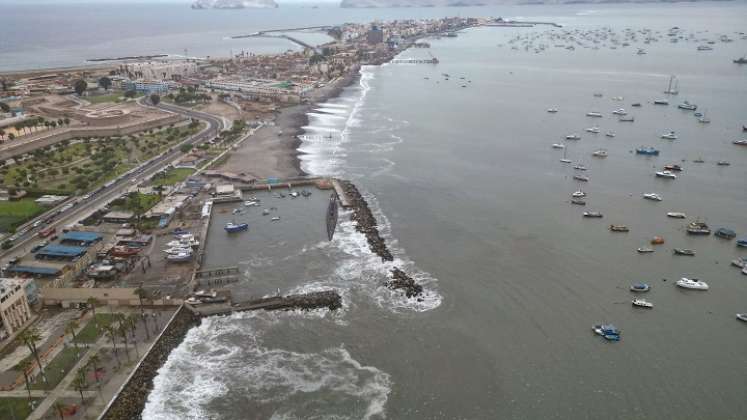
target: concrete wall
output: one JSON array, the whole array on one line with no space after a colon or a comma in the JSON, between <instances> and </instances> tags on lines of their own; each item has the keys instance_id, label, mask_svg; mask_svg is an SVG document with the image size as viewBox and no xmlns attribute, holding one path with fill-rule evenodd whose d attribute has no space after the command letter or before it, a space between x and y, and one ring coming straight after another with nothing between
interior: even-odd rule
<instances>
[{"instance_id":1,"label":"concrete wall","mask_svg":"<svg viewBox=\"0 0 747 420\"><path fill-rule=\"evenodd\" d=\"M104 128L82 127L74 127L61 129L36 139L26 141L22 138L14 140L13 144L10 144L0 149L0 160L6 160L16 156L66 140L77 138L104 137L127 135L158 127L177 123L185 119L179 115L172 115L164 118L144 122L140 122L127 126Z\"/></svg>"}]
</instances>

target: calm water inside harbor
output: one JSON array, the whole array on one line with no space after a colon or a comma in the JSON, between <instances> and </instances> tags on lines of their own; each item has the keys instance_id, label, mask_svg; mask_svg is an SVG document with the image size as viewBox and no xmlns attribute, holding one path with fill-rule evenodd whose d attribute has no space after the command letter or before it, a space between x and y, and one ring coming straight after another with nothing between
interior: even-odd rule
<instances>
[{"instance_id":1,"label":"calm water inside harbor","mask_svg":"<svg viewBox=\"0 0 747 420\"><path fill-rule=\"evenodd\" d=\"M224 243L215 265L235 259L253 271L277 272L282 293L333 287L344 296L345 306L339 313L259 313L207 319L173 353L157 378L144 414L145 419L384 419L530 419L743 419L747 414L745 393L747 329L734 315L747 310L747 278L728 263L747 252L730 241L685 235L685 221L666 218L667 211L682 211L715 227L729 227L747 236L747 150L730 143L744 137L740 125L747 123L747 68L730 62L747 52L747 43L734 33L744 30L745 3L685 5L531 7L509 9L518 17L562 22L567 30L649 28L663 35L674 25L705 39L728 33L735 42L714 44L714 51L696 52L697 42L637 44L618 49L550 48L540 54L509 41L518 35L549 33L549 28L481 28L431 42L432 49L406 51L403 57L437 56L439 65L392 65L363 68L360 82L312 112L301 149L303 170L315 175L332 175L352 179L367 196L396 258L395 263L423 283L427 295L418 303L380 287L391 267L372 254L344 212L334 241L320 240L321 228L273 240L278 249L260 250L248 243ZM578 189L572 168L559 162L563 153L550 147L572 132L583 139L568 144L567 157L588 167L587 207L569 205L569 194ZM630 283L650 282L653 311L632 309ZM612 321L622 330L622 342L609 344L591 333L591 324ZM691 292L674 287L675 279L694 276L710 283L709 292ZM651 104L663 95L670 73L678 76L680 92L667 107ZM669 163L680 163L685 169L673 182L655 178L654 171ZM691 113L675 108L684 99L697 104L713 122L700 125ZM668 242L647 256L635 252L657 234ZM661 149L660 157L637 157L632 151L641 144ZM621 123L609 113L622 106L635 117L635 123ZM461 15L503 14L497 9L460 9ZM673 247L696 249L696 257L673 257ZM418 15L417 10L371 12L392 17ZM288 220L321 198L321 194L289 211ZM611 223L628 225L630 233L614 234L607 229ZM662 203L642 200L645 191L662 194ZM601 211L604 219L583 219L583 210ZM674 143L658 138L672 129L680 136ZM606 148L610 157L595 160L591 153ZM454 14L456 10L428 9L428 15ZM588 111L602 112L601 120L585 117ZM237 287L252 288L249 274ZM548 45L568 43L541 36ZM583 131L596 124L601 135ZM339 21L354 12L340 11Z\"/></svg>"}]
</instances>

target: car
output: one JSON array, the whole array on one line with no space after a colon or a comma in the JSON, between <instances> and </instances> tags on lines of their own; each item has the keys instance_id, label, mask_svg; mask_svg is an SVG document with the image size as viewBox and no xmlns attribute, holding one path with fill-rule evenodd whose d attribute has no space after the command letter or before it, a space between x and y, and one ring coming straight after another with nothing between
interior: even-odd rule
<instances>
[{"instance_id":1,"label":"car","mask_svg":"<svg viewBox=\"0 0 747 420\"><path fill-rule=\"evenodd\" d=\"M42 221L41 220L37 220L37 221L33 223L32 227L35 228L41 225Z\"/></svg>"},{"instance_id":2,"label":"car","mask_svg":"<svg viewBox=\"0 0 747 420\"><path fill-rule=\"evenodd\" d=\"M91 194L86 194L82 196L83 201L84 200L88 200L91 196Z\"/></svg>"}]
</instances>

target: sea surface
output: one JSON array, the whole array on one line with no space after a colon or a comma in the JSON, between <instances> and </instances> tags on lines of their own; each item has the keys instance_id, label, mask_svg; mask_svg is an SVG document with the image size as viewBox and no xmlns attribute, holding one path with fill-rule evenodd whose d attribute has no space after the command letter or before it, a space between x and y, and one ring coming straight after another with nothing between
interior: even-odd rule
<instances>
[{"instance_id":1,"label":"sea surface","mask_svg":"<svg viewBox=\"0 0 747 420\"><path fill-rule=\"evenodd\" d=\"M667 211L681 211L714 227L729 227L747 237L747 149L733 145L747 121L747 67L731 63L747 51L739 32L747 31L744 2L700 4L373 10L303 9L232 13L175 11L168 20L142 8L119 13L126 26L88 24L102 33L86 50L86 36L71 30L50 42L50 34L32 33L29 40L11 42L1 35L0 66L68 65L86 55L174 52L188 46L192 55L225 54L230 47L222 37L263 28L303 24L452 15L494 15L560 22L565 28L482 28L461 32L457 38L431 39L431 49L405 51L401 57L439 57L439 65L389 65L363 68L358 82L311 112L301 148L303 169L313 175L333 175L353 180L364 193L395 256L395 263L381 264L343 211L335 238L326 242L321 229L300 232L299 213L323 211L323 198L273 204L300 234L274 236L269 227L251 228L245 243L227 243L213 252L215 265L236 262L245 276L234 288L250 295L273 289L262 273L271 273L282 293L334 288L342 294L345 306L338 312L247 313L206 319L189 333L158 374L143 415L148 419L747 419L747 325L734 319L737 312L747 312L747 279L729 261L747 253L730 241L685 235L685 221L666 218ZM659 41L644 45L642 36L629 46L565 49L570 37L597 39L602 31L621 35L626 28L656 32ZM410 300L381 286L392 266L400 266L425 286L423 300ZM567 143L567 158L587 166L588 184L573 181L574 169L558 161L564 153L550 146L577 132L582 140ZM652 311L631 308L630 283L649 282ZM592 323L613 322L623 331L620 343L606 342L591 332ZM708 292L683 291L672 284L682 276L701 278L711 286ZM17 42L52 52L60 43L59 54L43 59L19 47L10 59L8 45ZM679 96L670 96L671 106L655 106L673 73L679 80ZM667 163L679 163L684 169L675 180L656 179L653 173ZM684 99L696 104L712 123L699 124L691 112L675 108ZM656 234L667 239L652 255L635 253ZM668 43L665 33L674 25L696 40ZM735 41L714 43L712 51L696 51L701 39L717 39L723 33ZM569 204L570 194L580 188L588 194L586 208ZM638 157L632 150L643 145L661 149L660 157ZM621 107L636 117L633 123L618 122L610 112ZM673 247L693 248L696 257L674 257ZM628 225L630 233L610 233L611 223ZM583 219L583 210L601 211L604 219ZM663 195L661 203L641 199L646 191ZM590 156L598 148L609 151L606 160ZM673 129L679 140L662 140L660 135ZM601 120L585 117L588 111L602 112ZM601 134L584 132L597 125Z\"/></svg>"}]
</instances>

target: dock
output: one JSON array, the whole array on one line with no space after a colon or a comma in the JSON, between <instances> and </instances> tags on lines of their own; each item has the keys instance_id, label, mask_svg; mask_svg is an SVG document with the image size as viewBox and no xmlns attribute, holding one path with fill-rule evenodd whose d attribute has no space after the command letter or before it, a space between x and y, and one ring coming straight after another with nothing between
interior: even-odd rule
<instances>
[{"instance_id":1,"label":"dock","mask_svg":"<svg viewBox=\"0 0 747 420\"><path fill-rule=\"evenodd\" d=\"M238 312L261 310L288 310L301 309L306 310L327 308L332 311L341 308L342 304L341 296L335 291L330 290L314 292L305 294L282 296L276 296L252 300L245 302L232 304L228 303L193 305L184 304L195 314L202 317L218 315L229 315L233 313Z\"/></svg>"},{"instance_id":2,"label":"dock","mask_svg":"<svg viewBox=\"0 0 747 420\"><path fill-rule=\"evenodd\" d=\"M335 191L338 197L340 204L343 208L348 208L352 206L347 195L342 187L341 183L336 179L332 179L332 184Z\"/></svg>"}]
</instances>

